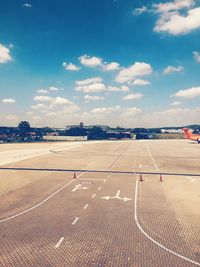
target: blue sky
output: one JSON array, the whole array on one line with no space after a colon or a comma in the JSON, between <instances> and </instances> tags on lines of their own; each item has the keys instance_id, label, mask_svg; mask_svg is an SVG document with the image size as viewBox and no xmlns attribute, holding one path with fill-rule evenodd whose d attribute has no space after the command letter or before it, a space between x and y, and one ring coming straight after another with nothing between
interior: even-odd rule
<instances>
[{"instance_id":1,"label":"blue sky","mask_svg":"<svg viewBox=\"0 0 200 267\"><path fill-rule=\"evenodd\" d=\"M86 124L104 124L112 126L138 127L179 126L192 123L200 123L200 42L200 2L192 0L163 1L95 0L54 0L14 1L9 0L0 2L0 125L17 125L20 120L28 120L33 126L48 126L63 127L69 124L76 124L82 121Z\"/></svg>"}]
</instances>

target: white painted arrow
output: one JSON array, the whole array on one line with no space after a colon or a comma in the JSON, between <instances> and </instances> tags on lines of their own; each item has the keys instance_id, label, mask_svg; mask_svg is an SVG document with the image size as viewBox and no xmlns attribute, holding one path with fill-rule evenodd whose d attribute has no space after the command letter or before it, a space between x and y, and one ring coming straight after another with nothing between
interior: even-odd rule
<instances>
[{"instance_id":1,"label":"white painted arrow","mask_svg":"<svg viewBox=\"0 0 200 267\"><path fill-rule=\"evenodd\" d=\"M108 196L100 197L106 200L115 199L123 200L124 202L132 200L133 199L125 197L121 198L120 195L120 190L117 190L117 191L116 195L112 197L113 196Z\"/></svg>"}]
</instances>

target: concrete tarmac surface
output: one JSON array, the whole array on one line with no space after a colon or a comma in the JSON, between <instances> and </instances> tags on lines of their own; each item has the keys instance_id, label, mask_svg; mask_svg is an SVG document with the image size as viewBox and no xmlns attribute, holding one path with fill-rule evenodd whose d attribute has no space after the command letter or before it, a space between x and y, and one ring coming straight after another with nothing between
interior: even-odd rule
<instances>
[{"instance_id":1,"label":"concrete tarmac surface","mask_svg":"<svg viewBox=\"0 0 200 267\"><path fill-rule=\"evenodd\" d=\"M92 266L101 267L166 267L187 267L200 266L200 177L184 176L184 173L200 173L200 145L186 140L129 140L125 141L106 141L63 143L19 144L0 144L0 165L4 167L48 168L131 171L166 172L182 173L182 176L162 176L162 183L159 175L142 175L143 181L139 181L139 175L133 174L101 173L77 172L75 180L73 172L5 170L0 170L0 267L34 266L61 267L73 266L88 267Z\"/></svg>"}]
</instances>

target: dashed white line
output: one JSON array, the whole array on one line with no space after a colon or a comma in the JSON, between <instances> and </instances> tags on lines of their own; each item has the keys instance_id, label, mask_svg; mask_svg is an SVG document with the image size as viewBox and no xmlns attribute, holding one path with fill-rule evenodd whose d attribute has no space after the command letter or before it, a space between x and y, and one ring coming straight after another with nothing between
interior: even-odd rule
<instances>
[{"instance_id":1,"label":"dashed white line","mask_svg":"<svg viewBox=\"0 0 200 267\"><path fill-rule=\"evenodd\" d=\"M64 237L62 237L57 243L55 246L56 249L60 246L64 239Z\"/></svg>"},{"instance_id":2,"label":"dashed white line","mask_svg":"<svg viewBox=\"0 0 200 267\"><path fill-rule=\"evenodd\" d=\"M83 209L86 209L88 206L88 204L86 204Z\"/></svg>"},{"instance_id":3,"label":"dashed white line","mask_svg":"<svg viewBox=\"0 0 200 267\"><path fill-rule=\"evenodd\" d=\"M151 158L154 165L157 171L158 170L160 169L158 168L154 158L153 157L153 156L147 144L146 143L146 147L150 157Z\"/></svg>"},{"instance_id":4,"label":"dashed white line","mask_svg":"<svg viewBox=\"0 0 200 267\"><path fill-rule=\"evenodd\" d=\"M93 194L91 198L94 198L96 195L97 194Z\"/></svg>"},{"instance_id":5,"label":"dashed white line","mask_svg":"<svg viewBox=\"0 0 200 267\"><path fill-rule=\"evenodd\" d=\"M107 182L106 181L106 179L104 179L103 183Z\"/></svg>"},{"instance_id":6,"label":"dashed white line","mask_svg":"<svg viewBox=\"0 0 200 267\"><path fill-rule=\"evenodd\" d=\"M182 259L198 266L200 266L200 263L199 263L188 258L169 249L163 245L158 242L146 233L141 226L138 220L137 209L138 190L138 185L139 181L138 180L136 181L135 192L134 215L135 222L140 231L150 240L155 244L166 251Z\"/></svg>"},{"instance_id":7,"label":"dashed white line","mask_svg":"<svg viewBox=\"0 0 200 267\"><path fill-rule=\"evenodd\" d=\"M101 190L102 187L100 187L102 186L98 187L98 191Z\"/></svg>"},{"instance_id":8,"label":"dashed white line","mask_svg":"<svg viewBox=\"0 0 200 267\"><path fill-rule=\"evenodd\" d=\"M79 217L76 217L72 223L72 225L75 225L79 219Z\"/></svg>"}]
</instances>

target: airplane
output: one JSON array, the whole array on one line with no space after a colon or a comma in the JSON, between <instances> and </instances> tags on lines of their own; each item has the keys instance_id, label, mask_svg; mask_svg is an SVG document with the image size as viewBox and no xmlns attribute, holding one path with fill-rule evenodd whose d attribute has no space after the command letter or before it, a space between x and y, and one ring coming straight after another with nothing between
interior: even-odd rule
<instances>
[{"instance_id":1,"label":"airplane","mask_svg":"<svg viewBox=\"0 0 200 267\"><path fill-rule=\"evenodd\" d=\"M191 133L189 129L187 128L183 128L184 137L187 139L193 140L194 141L198 141L196 142L200 143L200 135Z\"/></svg>"}]
</instances>

